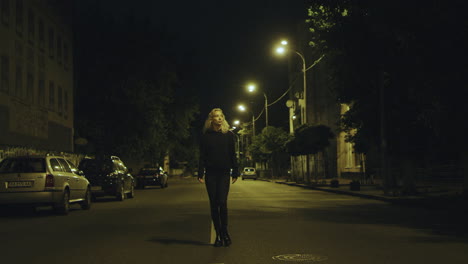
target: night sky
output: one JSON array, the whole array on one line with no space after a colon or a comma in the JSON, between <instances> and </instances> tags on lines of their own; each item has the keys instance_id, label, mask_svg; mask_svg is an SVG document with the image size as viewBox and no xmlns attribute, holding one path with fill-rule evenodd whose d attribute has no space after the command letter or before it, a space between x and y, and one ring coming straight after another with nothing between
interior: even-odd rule
<instances>
[{"instance_id":1,"label":"night sky","mask_svg":"<svg viewBox=\"0 0 468 264\"><path fill-rule=\"evenodd\" d=\"M156 1L138 0L134 1L116 0L100 0L102 6L106 6L106 11L123 18L132 13L137 17L149 17L152 24L164 29L178 37L177 48L181 53L191 53L196 54L194 58L200 66L197 81L186 85L193 89L199 90L201 118L204 119L211 108L218 107L223 109L229 122L236 118L246 121L250 120L249 115L240 113L236 110L237 104L241 102L254 105L254 112L258 115L264 102L262 93L253 96L248 94L243 86L249 81L255 81L258 85L267 95L270 102L275 100L288 89L287 70L287 59L275 57L273 53L273 46L280 39L285 37L292 39L296 32L297 24L306 18L307 11L304 0L242 0L227 2L211 0L203 1L191 1L187 0L171 1ZM285 105L286 98L269 108L270 113L269 121L270 125L288 127L288 109ZM264 116L258 120L260 126L264 124Z\"/></svg>"}]
</instances>

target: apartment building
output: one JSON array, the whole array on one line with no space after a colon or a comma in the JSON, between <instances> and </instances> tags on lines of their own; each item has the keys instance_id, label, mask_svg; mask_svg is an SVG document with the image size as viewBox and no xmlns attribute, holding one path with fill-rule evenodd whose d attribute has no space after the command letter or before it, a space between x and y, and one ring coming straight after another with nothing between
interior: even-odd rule
<instances>
[{"instance_id":1,"label":"apartment building","mask_svg":"<svg viewBox=\"0 0 468 264\"><path fill-rule=\"evenodd\" d=\"M52 0L0 0L0 158L15 149L33 149L45 151L54 151L73 152L73 118L73 69L71 11L68 1Z\"/></svg>"}]
</instances>

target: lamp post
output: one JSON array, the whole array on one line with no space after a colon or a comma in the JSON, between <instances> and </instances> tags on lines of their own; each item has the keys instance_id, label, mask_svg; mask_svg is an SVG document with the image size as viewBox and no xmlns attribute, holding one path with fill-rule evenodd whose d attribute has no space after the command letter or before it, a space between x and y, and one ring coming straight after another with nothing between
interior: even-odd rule
<instances>
[{"instance_id":1,"label":"lamp post","mask_svg":"<svg viewBox=\"0 0 468 264\"><path fill-rule=\"evenodd\" d=\"M240 137L234 130L240 125L240 121L238 120L236 120L232 123L236 126L232 127L231 131L236 135L237 139L237 159L240 159L240 152L241 154L240 145Z\"/></svg>"},{"instance_id":2,"label":"lamp post","mask_svg":"<svg viewBox=\"0 0 468 264\"><path fill-rule=\"evenodd\" d=\"M255 136L255 117L253 113L253 110L252 112L252 136ZM241 104L242 105L238 105L238 109L243 112L247 111L246 110L246 107L245 106Z\"/></svg>"},{"instance_id":3,"label":"lamp post","mask_svg":"<svg viewBox=\"0 0 468 264\"><path fill-rule=\"evenodd\" d=\"M265 100L265 105L264 103L265 111L265 117L266 127L268 127L268 100L267 96L265 92L262 92ZM251 93L255 91L256 89L256 85L254 84L249 84L247 87L249 92Z\"/></svg>"},{"instance_id":4,"label":"lamp post","mask_svg":"<svg viewBox=\"0 0 468 264\"><path fill-rule=\"evenodd\" d=\"M306 73L307 69L306 68L306 64L305 57L299 52L295 50L291 50L301 58L302 62L303 82L303 103L302 107L301 116L302 124L308 123L307 122L307 92ZM277 54L282 54L286 52L287 51L286 47L288 43L285 39L281 41L281 46L276 49Z\"/></svg>"}]
</instances>

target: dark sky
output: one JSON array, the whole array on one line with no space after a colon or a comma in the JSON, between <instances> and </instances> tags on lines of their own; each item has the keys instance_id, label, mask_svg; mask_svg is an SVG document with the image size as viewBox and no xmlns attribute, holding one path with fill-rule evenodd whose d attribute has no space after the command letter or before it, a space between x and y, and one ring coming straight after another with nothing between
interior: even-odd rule
<instances>
[{"instance_id":1,"label":"dark sky","mask_svg":"<svg viewBox=\"0 0 468 264\"><path fill-rule=\"evenodd\" d=\"M199 95L201 99L201 115L204 120L210 108L219 107L225 111L228 120L230 124L234 118L239 118L245 121L249 119L247 115L239 113L236 109L236 105L240 102L248 103L249 97L253 102L256 114L258 114L264 101L261 92L252 98L243 87L249 81L255 81L267 95L270 102L275 100L288 89L287 70L287 60L275 57L272 51L275 42L282 38L286 37L291 39L296 33L297 24L306 18L305 0L259 0L217 1L213 0L197 1L181 0L177 1L141 0L128 1L124 0L101 0L115 15L123 17L130 13L150 18L152 24L159 26L178 36L180 53L195 51L200 65L198 83L192 84L194 89L200 90ZM270 125L287 127L288 111L285 105L285 99L269 108L270 112ZM263 116L258 122L265 123Z\"/></svg>"}]
</instances>

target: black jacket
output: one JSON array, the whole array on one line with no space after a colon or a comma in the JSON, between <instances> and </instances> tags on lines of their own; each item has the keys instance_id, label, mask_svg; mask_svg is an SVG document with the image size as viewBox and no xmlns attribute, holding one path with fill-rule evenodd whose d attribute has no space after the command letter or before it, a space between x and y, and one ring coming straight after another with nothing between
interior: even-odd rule
<instances>
[{"instance_id":1,"label":"black jacket","mask_svg":"<svg viewBox=\"0 0 468 264\"><path fill-rule=\"evenodd\" d=\"M204 174L206 168L223 169L232 169L232 173L231 176L236 179L239 175L237 159L235 153L235 136L231 130L226 133L218 132L212 130L208 130L201 136L200 149L200 154L198 174L198 178L203 178Z\"/></svg>"}]
</instances>

